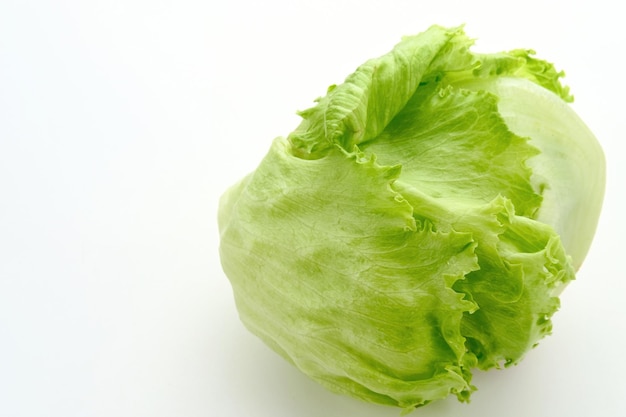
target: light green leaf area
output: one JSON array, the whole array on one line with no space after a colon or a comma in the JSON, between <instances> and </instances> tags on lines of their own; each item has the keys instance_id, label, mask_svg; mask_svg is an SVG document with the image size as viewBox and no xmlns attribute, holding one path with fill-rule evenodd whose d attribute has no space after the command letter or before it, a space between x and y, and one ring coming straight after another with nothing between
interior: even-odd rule
<instances>
[{"instance_id":1,"label":"light green leaf area","mask_svg":"<svg viewBox=\"0 0 626 417\"><path fill-rule=\"evenodd\" d=\"M463 314L475 310L476 306L451 288L454 283L476 268L475 244L468 233L433 231L431 224L414 221L412 206L390 187L400 171L396 168L385 168L356 154L348 154L336 148L321 159L310 161L295 158L287 152L284 140L278 139L256 172L222 198L221 213L228 213L229 218L222 218L222 260L225 271L231 278L241 318L246 325L276 350L310 376L332 389L368 400L403 407L410 407L455 393L462 397L471 390L469 375L464 369L465 341L460 332ZM313 177L317 186L307 186Z\"/></svg>"},{"instance_id":2,"label":"light green leaf area","mask_svg":"<svg viewBox=\"0 0 626 417\"><path fill-rule=\"evenodd\" d=\"M397 116L378 137L360 147L366 153L373 153L381 164L400 164L402 168L401 180L428 195L442 199L452 199L447 204L484 204L501 195L513 201L518 214L531 217L541 204L541 196L534 191L530 182L531 171L525 166L525 161L538 153L527 141L511 133L498 113L497 98L489 93L447 88L442 89L440 83L431 82L422 86Z\"/></svg>"}]
</instances>

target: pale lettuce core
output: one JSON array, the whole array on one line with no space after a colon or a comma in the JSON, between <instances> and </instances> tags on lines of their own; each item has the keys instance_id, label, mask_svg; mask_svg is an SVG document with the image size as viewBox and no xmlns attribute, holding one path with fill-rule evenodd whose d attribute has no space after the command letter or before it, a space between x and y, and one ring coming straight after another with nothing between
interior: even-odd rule
<instances>
[{"instance_id":1,"label":"pale lettuce core","mask_svg":"<svg viewBox=\"0 0 626 417\"><path fill-rule=\"evenodd\" d=\"M471 53L472 42L460 28L450 29L435 26L420 35L404 38L390 53L364 63L340 85L333 85L314 107L301 112L302 124L286 138L278 137L257 169L222 195L219 211L222 266L232 285L241 320L255 335L303 372L329 389L371 402L411 409L453 394L465 402L474 388L471 382L472 370L514 365L551 330L551 317L559 307L558 294L575 275L589 248L599 216L604 190L604 156L596 139L567 104L572 99L552 64L535 58L532 50L518 50L495 54Z\"/></svg>"}]
</instances>

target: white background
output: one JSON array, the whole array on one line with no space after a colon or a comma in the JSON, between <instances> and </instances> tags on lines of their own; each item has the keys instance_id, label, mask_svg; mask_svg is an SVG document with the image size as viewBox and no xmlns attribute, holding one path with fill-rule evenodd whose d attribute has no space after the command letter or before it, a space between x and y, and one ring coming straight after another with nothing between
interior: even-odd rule
<instances>
[{"instance_id":1,"label":"white background","mask_svg":"<svg viewBox=\"0 0 626 417\"><path fill-rule=\"evenodd\" d=\"M576 97L575 108L599 138L608 156L608 191L596 241L577 279L564 293L553 333L517 367L475 376L479 390L469 405L446 399L414 413L420 416L624 416L623 394L626 390L626 271L624 260L625 103L623 18L614 1L377 1L216 1L156 0L56 1L1 0L0 5L0 416L129 416L396 417L400 411L330 394L295 370L248 333L239 322L228 282L219 265L216 213L219 194L258 164L275 136L286 135L299 123L294 111L308 107L330 84L339 82L365 60L388 51L403 35L419 33L432 24L465 25L469 35L478 39L476 50L491 52L519 47L530 48L567 71L567 81Z\"/></svg>"}]
</instances>

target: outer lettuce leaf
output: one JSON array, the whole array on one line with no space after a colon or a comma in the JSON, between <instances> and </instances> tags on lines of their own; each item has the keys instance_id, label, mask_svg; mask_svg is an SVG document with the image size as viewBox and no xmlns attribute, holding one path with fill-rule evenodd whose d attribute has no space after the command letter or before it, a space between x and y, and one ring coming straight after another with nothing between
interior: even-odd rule
<instances>
[{"instance_id":1,"label":"outer lettuce leaf","mask_svg":"<svg viewBox=\"0 0 626 417\"><path fill-rule=\"evenodd\" d=\"M397 114L411 97L425 76L432 72L431 63L440 54L447 49L460 49L467 48L471 42L463 35L461 29L450 30L434 26L421 35L406 38L388 54L369 61L362 65L339 86L332 85L328 91L328 95L320 99L318 105L300 113L304 120L300 127L288 136L293 146L292 152L300 157L309 159L319 157L334 144L340 144L344 149L351 150L352 146L377 136ZM457 64L464 68L471 64L469 55L458 55Z\"/></svg>"},{"instance_id":2,"label":"outer lettuce leaf","mask_svg":"<svg viewBox=\"0 0 626 417\"><path fill-rule=\"evenodd\" d=\"M462 316L477 307L451 288L455 282L477 268L474 243L468 233L434 231L429 223L415 222L411 205L390 187L400 169L381 167L372 160L333 148L322 159L306 161L290 155L284 140L278 139L256 172L238 187L231 190L222 200L222 257L224 269L231 279L240 315L244 323L278 352L310 376L331 389L371 401L408 408L455 393L464 399L471 390L469 373L465 368L465 340L460 332ZM314 178L316 186L306 186Z\"/></svg>"},{"instance_id":3,"label":"outer lettuce leaf","mask_svg":"<svg viewBox=\"0 0 626 417\"><path fill-rule=\"evenodd\" d=\"M468 349L478 358L478 366L483 369L518 363L531 348L552 330L550 318L559 307L559 301L555 294L560 287L574 278L574 271L569 258L565 253L558 237L549 226L514 214L513 205L507 199L497 198L474 215L472 222L463 218L452 226L458 230L475 230L473 235L478 236L488 230L491 235L481 239L477 252L480 268L467 275L465 280L453 286L457 291L466 292L480 307L474 314L466 314L462 324L462 333L467 339ZM484 221L476 221L479 213Z\"/></svg>"}]
</instances>

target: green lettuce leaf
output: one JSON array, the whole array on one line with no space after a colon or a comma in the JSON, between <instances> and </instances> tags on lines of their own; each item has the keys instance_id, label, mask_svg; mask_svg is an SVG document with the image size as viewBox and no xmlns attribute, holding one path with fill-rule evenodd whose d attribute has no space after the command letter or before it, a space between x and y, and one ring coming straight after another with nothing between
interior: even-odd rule
<instances>
[{"instance_id":1,"label":"green lettuce leaf","mask_svg":"<svg viewBox=\"0 0 626 417\"><path fill-rule=\"evenodd\" d=\"M410 204L390 187L400 170L381 166L359 154L348 154L336 148L319 160L302 160L290 154L286 141L278 139L261 165L223 204L221 212L236 217L223 218L222 247L223 266L228 276L246 278L232 281L237 303L243 322L277 351L315 379L334 390L383 403L407 407L455 392L462 395L471 388L463 369L465 349L460 327L464 313L475 310L475 304L453 289L454 283L476 268L475 244L468 233L434 231L431 224L416 221ZM315 177L317 187L302 186Z\"/></svg>"}]
</instances>

